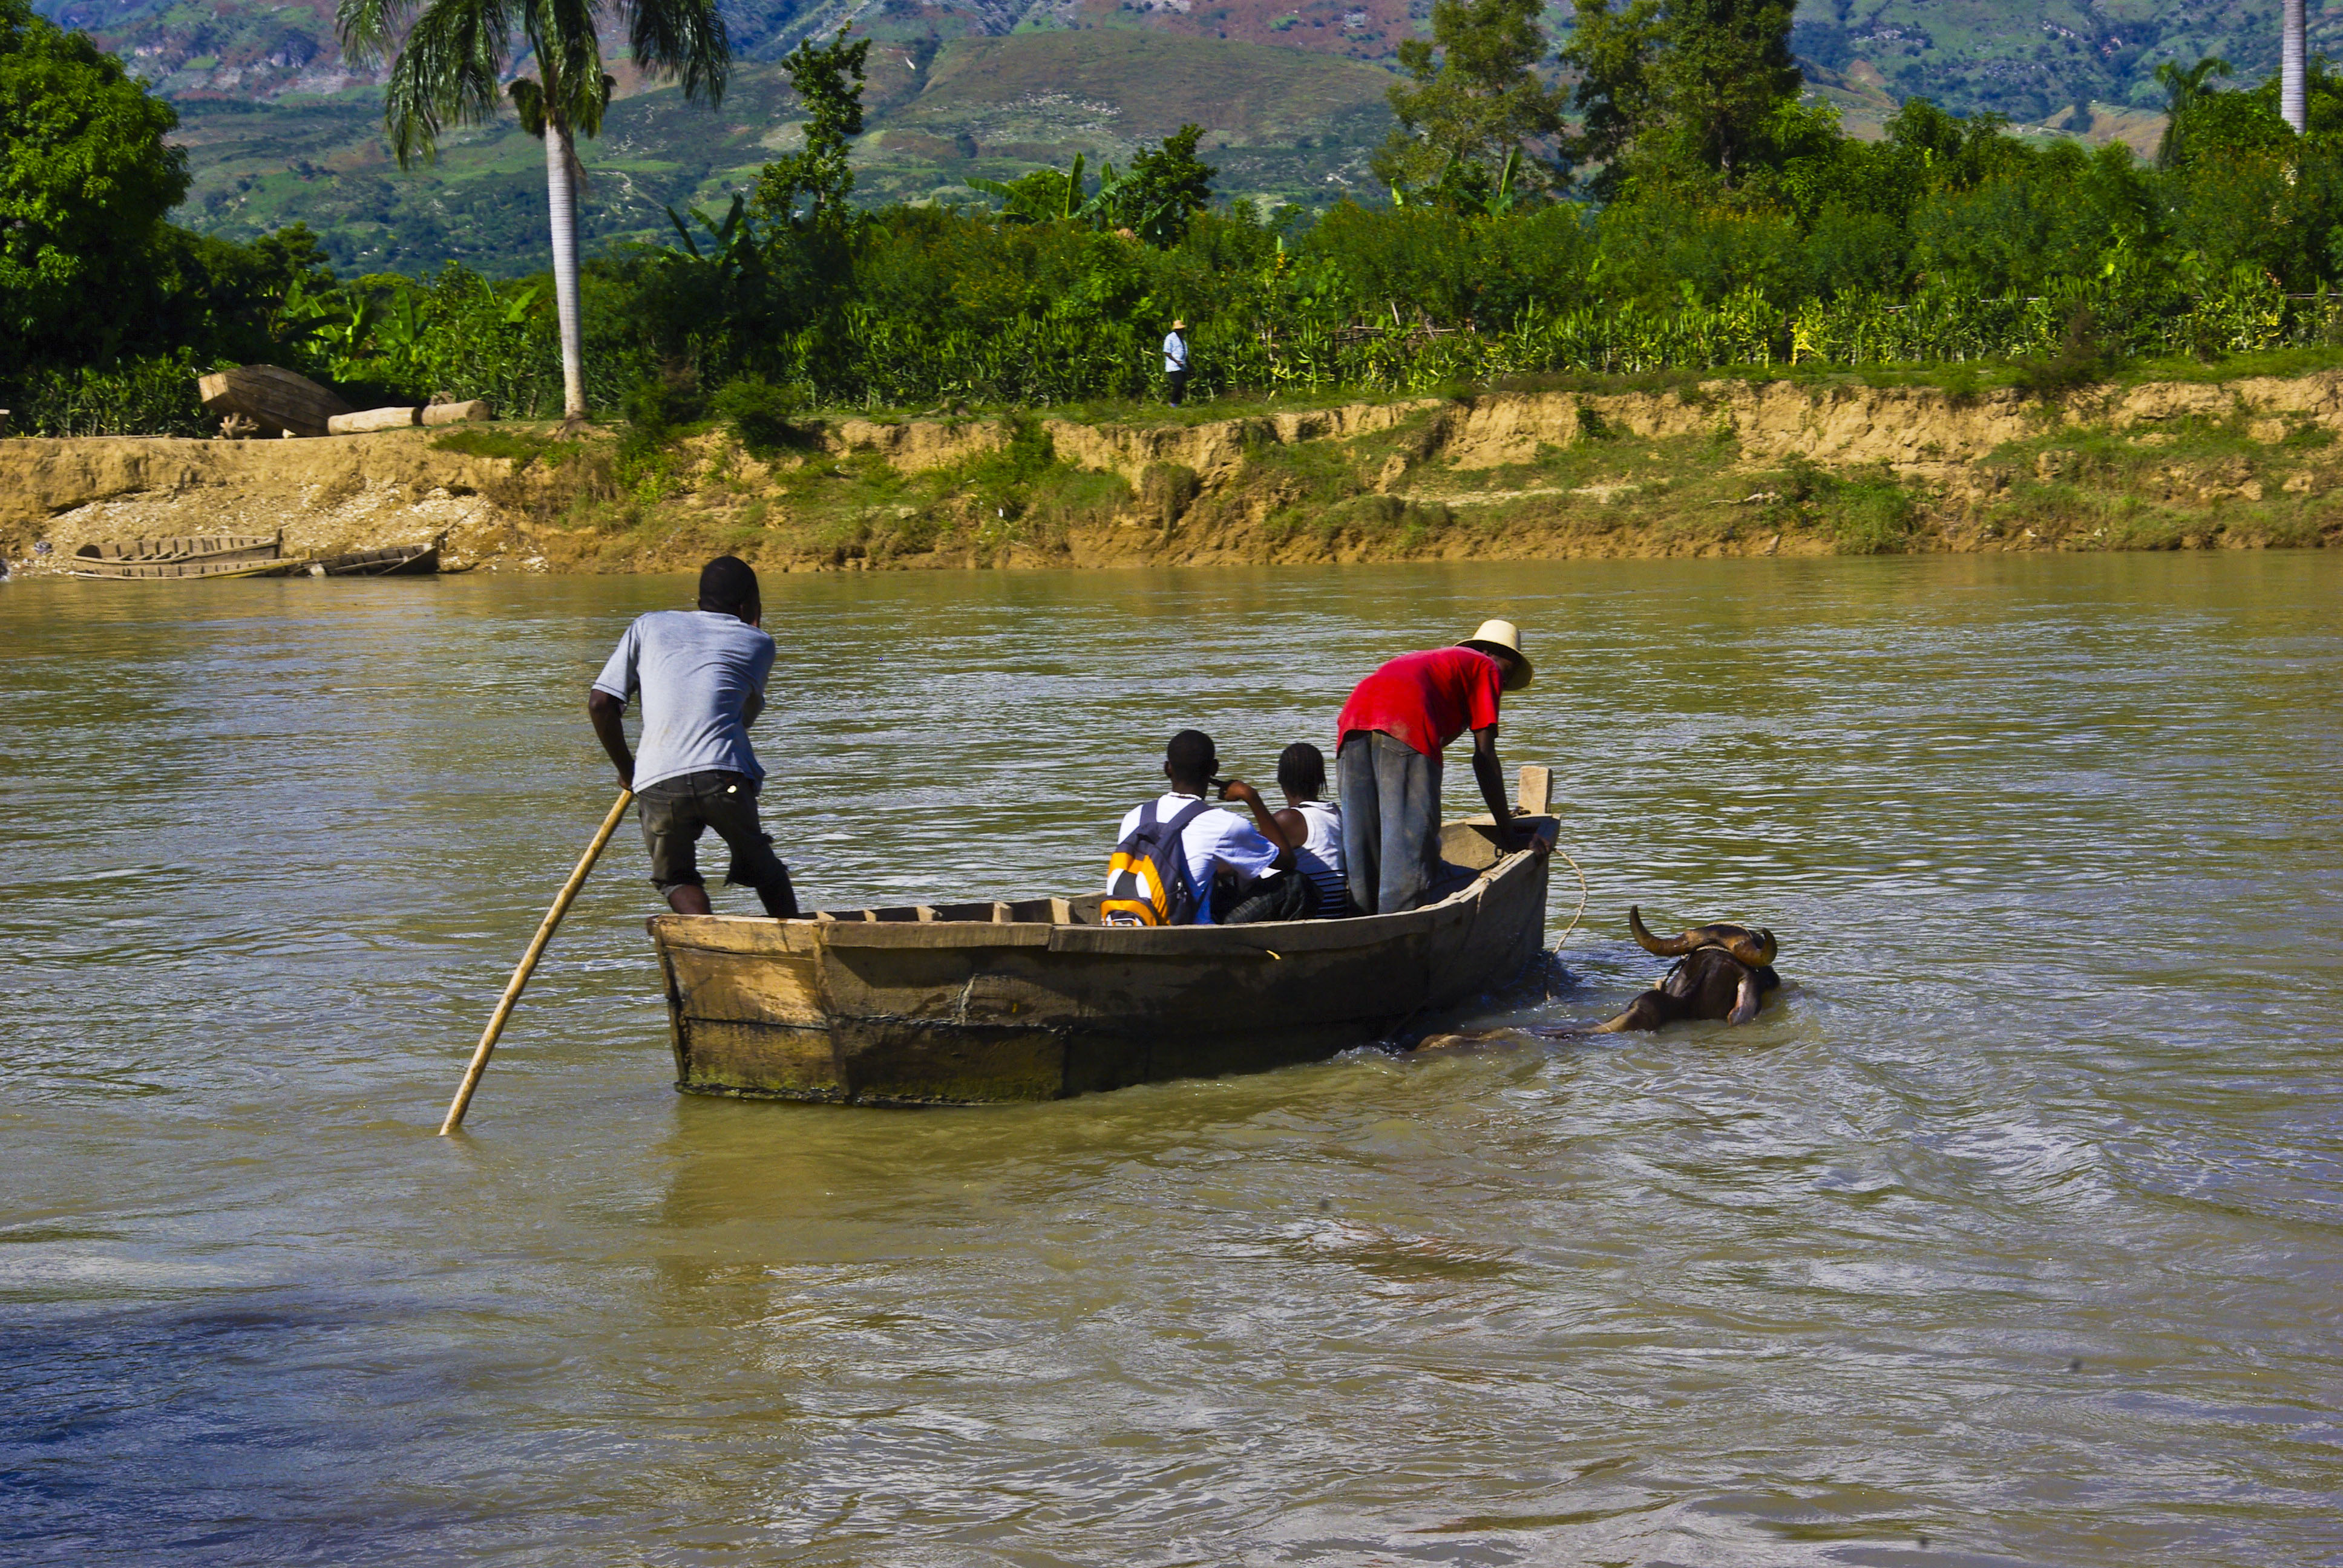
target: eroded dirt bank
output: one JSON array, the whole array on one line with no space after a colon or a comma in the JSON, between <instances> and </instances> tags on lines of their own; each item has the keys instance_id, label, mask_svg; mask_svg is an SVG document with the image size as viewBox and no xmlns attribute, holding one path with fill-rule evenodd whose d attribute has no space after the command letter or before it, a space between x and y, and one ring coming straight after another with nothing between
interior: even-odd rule
<instances>
[{"instance_id":1,"label":"eroded dirt bank","mask_svg":"<svg viewBox=\"0 0 2343 1568\"><path fill-rule=\"evenodd\" d=\"M2221 548L2323 544L2343 534L2343 371L2300 377L2084 388L2054 404L2007 391L1960 397L1932 388L1717 381L1678 392L1511 394L1355 405L1217 419L1090 424L1051 418L845 420L808 427L793 445L757 452L712 429L655 448L607 431L567 441L552 427L509 424L265 443L127 438L0 441L0 547L16 570L53 570L85 541L283 529L288 549L320 552L443 538L450 565L529 570L673 570L724 548L784 570L2077 548Z\"/></svg>"}]
</instances>

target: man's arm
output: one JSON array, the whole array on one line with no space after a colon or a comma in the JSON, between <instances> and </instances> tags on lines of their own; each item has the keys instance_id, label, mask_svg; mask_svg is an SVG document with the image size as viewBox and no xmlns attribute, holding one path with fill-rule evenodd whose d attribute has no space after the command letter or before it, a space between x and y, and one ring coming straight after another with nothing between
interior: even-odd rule
<instances>
[{"instance_id":1,"label":"man's arm","mask_svg":"<svg viewBox=\"0 0 2343 1568\"><path fill-rule=\"evenodd\" d=\"M1293 847L1275 817L1271 813L1256 789L1241 780L1232 780L1222 791L1222 799L1249 806L1261 833L1277 851L1275 869L1282 870L1292 869L1295 863Z\"/></svg>"},{"instance_id":2,"label":"man's arm","mask_svg":"<svg viewBox=\"0 0 2343 1568\"><path fill-rule=\"evenodd\" d=\"M1473 731L1473 769L1479 788L1495 822L1495 843L1501 853L1513 853L1523 848L1523 837L1512 827L1512 806L1505 794L1503 776L1496 748L1498 728L1494 723Z\"/></svg>"},{"instance_id":3,"label":"man's arm","mask_svg":"<svg viewBox=\"0 0 2343 1568\"><path fill-rule=\"evenodd\" d=\"M621 720L626 704L597 688L589 692L588 713L594 729L617 769L622 785L630 790L633 787L635 759L628 747Z\"/></svg>"}]
</instances>

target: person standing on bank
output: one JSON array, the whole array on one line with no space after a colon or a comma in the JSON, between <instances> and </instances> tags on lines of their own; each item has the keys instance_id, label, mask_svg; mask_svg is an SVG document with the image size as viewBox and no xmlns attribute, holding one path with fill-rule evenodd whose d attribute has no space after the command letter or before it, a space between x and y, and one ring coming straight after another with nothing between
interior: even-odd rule
<instances>
[{"instance_id":1,"label":"person standing on bank","mask_svg":"<svg viewBox=\"0 0 2343 1568\"><path fill-rule=\"evenodd\" d=\"M1187 325L1183 319L1175 319L1162 345L1165 376L1168 386L1168 401L1174 408L1182 406L1184 391L1190 374L1190 355L1184 334Z\"/></svg>"},{"instance_id":2,"label":"person standing on bank","mask_svg":"<svg viewBox=\"0 0 2343 1568\"><path fill-rule=\"evenodd\" d=\"M707 914L712 911L696 858L696 841L711 827L730 850L727 883L753 887L769 915L787 919L799 913L789 875L760 826L756 799L765 775L746 732L764 707L764 688L778 648L760 628L761 605L757 576L744 561L728 555L709 562L700 575L697 610L652 611L633 621L593 685L588 700L588 718L625 785L636 792L653 884L678 914ZM626 704L639 691L642 709L641 751L630 753L621 721Z\"/></svg>"},{"instance_id":3,"label":"person standing on bank","mask_svg":"<svg viewBox=\"0 0 2343 1568\"><path fill-rule=\"evenodd\" d=\"M1496 747L1501 692L1524 689L1534 675L1513 623L1491 618L1471 637L1452 648L1403 654L1384 664L1355 688L1338 719L1337 779L1345 879L1357 912L1367 915L1403 911L1423 902L1440 881L1441 784L1444 747L1470 729L1474 776L1495 822L1496 845L1502 854L1520 849L1524 839L1513 826Z\"/></svg>"}]
</instances>

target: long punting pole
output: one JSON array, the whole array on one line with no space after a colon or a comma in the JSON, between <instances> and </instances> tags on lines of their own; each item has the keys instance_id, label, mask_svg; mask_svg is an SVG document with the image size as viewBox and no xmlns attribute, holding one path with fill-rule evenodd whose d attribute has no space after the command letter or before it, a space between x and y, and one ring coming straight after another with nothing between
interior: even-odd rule
<instances>
[{"instance_id":1,"label":"long punting pole","mask_svg":"<svg viewBox=\"0 0 2343 1568\"><path fill-rule=\"evenodd\" d=\"M593 839L547 913L508 985L480 1040L438 1131L444 1137L458 1130L504 1027L551 938L624 816L634 797L631 789L622 789Z\"/></svg>"}]
</instances>

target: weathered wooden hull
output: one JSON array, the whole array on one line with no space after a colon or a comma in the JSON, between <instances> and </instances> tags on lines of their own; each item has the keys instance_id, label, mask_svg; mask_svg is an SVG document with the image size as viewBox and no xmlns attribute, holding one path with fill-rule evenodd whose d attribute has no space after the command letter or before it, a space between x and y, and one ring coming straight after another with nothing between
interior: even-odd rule
<instances>
[{"instance_id":1,"label":"weathered wooden hull","mask_svg":"<svg viewBox=\"0 0 2343 1568\"><path fill-rule=\"evenodd\" d=\"M265 577L288 575L301 563L295 560L279 558L213 558L172 561L135 560L104 561L75 558L71 564L72 576L115 580L168 580Z\"/></svg>"},{"instance_id":2,"label":"weathered wooden hull","mask_svg":"<svg viewBox=\"0 0 2343 1568\"><path fill-rule=\"evenodd\" d=\"M289 569L293 563L282 559L280 535L183 537L84 544L65 564L75 576L130 579L186 578L198 577L267 575Z\"/></svg>"},{"instance_id":3,"label":"weathered wooden hull","mask_svg":"<svg viewBox=\"0 0 2343 1568\"><path fill-rule=\"evenodd\" d=\"M665 980L679 1088L693 1092L875 1104L933 1104L1039 1101L1168 1079L1255 1070L1321 1058L1389 1036L1416 1019L1516 979L1541 955L1545 919L1546 859L1528 852L1496 859L1483 821L1449 824L1443 845L1451 861L1483 872L1469 888L1425 909L1373 918L1216 928L1131 929L1081 922L1089 901L1041 900L1035 919L924 919L942 911L876 911L871 919L773 920L668 915L649 921ZM1552 819L1523 820L1551 839ZM999 905L1001 917L1032 907Z\"/></svg>"},{"instance_id":4,"label":"weathered wooden hull","mask_svg":"<svg viewBox=\"0 0 2343 1568\"><path fill-rule=\"evenodd\" d=\"M241 415L255 421L264 437L287 432L301 437L324 437L331 418L353 412L334 392L289 370L268 365L247 365L198 377L198 395L204 409L218 416Z\"/></svg>"},{"instance_id":5,"label":"weathered wooden hull","mask_svg":"<svg viewBox=\"0 0 2343 1568\"><path fill-rule=\"evenodd\" d=\"M436 574L439 568L439 550L437 545L382 548L317 558L306 563L307 571L316 576L384 576Z\"/></svg>"}]
</instances>

